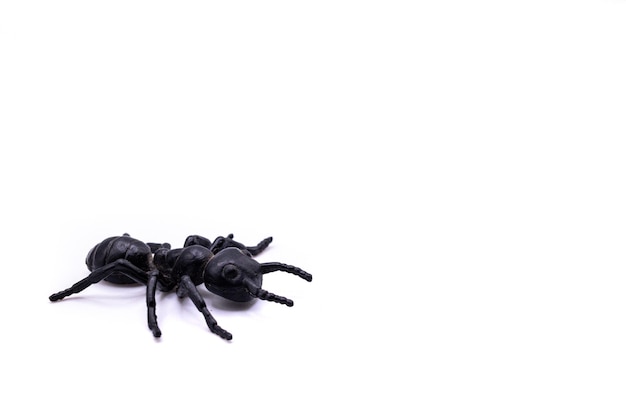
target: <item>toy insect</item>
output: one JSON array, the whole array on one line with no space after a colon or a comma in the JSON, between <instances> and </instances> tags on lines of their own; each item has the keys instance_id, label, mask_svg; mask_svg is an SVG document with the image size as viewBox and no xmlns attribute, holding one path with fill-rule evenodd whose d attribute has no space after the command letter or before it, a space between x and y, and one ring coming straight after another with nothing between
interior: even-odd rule
<instances>
[{"instance_id":1,"label":"toy insect","mask_svg":"<svg viewBox=\"0 0 626 417\"><path fill-rule=\"evenodd\" d=\"M148 314L148 326L154 337L161 337L161 331L157 325L155 292L157 288L165 293L174 290L180 298L189 297L197 309L202 313L210 331L224 339L231 340L232 334L220 327L209 311L203 298L196 287L203 283L209 291L232 301L239 302L246 302L256 298L286 305L293 306L293 300L268 292L262 288L263 275L271 272L282 271L296 275L307 281L312 281L312 275L298 267L276 262L259 263L252 258L267 248L272 241L270 236L255 246L248 247L234 240L232 234L225 237L218 237L213 241L198 235L188 236L183 248L174 249L167 243L145 243L126 234L122 236L110 237L97 244L87 255L86 262L90 274L70 287L49 297L50 301L58 301L72 294L79 293L90 286L103 280L117 284L141 284L146 286L146 299Z\"/></svg>"}]
</instances>

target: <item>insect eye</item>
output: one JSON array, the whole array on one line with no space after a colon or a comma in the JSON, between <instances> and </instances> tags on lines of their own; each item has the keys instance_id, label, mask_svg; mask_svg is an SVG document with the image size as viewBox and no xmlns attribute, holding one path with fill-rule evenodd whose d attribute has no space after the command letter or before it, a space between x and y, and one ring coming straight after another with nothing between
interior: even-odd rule
<instances>
[{"instance_id":1,"label":"insect eye","mask_svg":"<svg viewBox=\"0 0 626 417\"><path fill-rule=\"evenodd\" d=\"M226 280L233 281L237 279L240 275L240 270L235 266L231 264L225 265L222 271L222 275Z\"/></svg>"}]
</instances>

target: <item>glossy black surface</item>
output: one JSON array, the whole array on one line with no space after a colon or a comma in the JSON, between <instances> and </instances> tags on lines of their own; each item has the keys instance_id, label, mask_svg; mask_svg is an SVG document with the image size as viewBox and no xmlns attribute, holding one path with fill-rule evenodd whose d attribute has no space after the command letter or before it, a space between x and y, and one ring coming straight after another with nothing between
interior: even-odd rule
<instances>
[{"instance_id":1,"label":"glossy black surface","mask_svg":"<svg viewBox=\"0 0 626 417\"><path fill-rule=\"evenodd\" d=\"M157 324L155 294L157 289L166 292L175 291L179 297L189 297L199 311L204 317L208 327L212 332L227 340L233 339L231 333L221 328L209 311L203 298L196 288L203 283L209 291L235 302L246 302L256 298L293 307L293 300L268 292L262 288L263 275L271 272L282 271L296 275L308 281L312 280L311 274L295 266L276 262L260 263L252 258L267 248L272 240L270 236L254 246L246 246L234 240L232 234L225 237L218 237L212 242L208 239L198 235L192 235L187 238L183 248L174 249L167 243L144 243L125 234L124 235L107 238L95 246L87 255L86 262L90 274L67 289L53 294L49 297L50 301L58 301L68 296L82 291L91 285L104 280L118 284L127 284L138 283L146 286L146 301L148 312L148 326L155 337L161 337L161 332Z\"/></svg>"}]
</instances>

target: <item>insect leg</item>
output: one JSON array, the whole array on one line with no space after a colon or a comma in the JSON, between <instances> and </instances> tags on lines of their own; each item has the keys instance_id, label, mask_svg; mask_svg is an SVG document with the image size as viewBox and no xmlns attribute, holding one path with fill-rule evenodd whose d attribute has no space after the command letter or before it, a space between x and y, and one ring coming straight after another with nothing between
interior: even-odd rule
<instances>
[{"instance_id":1,"label":"insect leg","mask_svg":"<svg viewBox=\"0 0 626 417\"><path fill-rule=\"evenodd\" d=\"M158 272L154 271L155 272L151 272L147 282L146 295L147 310L148 320L148 327L152 332L154 337L161 337L161 332L157 324L156 309L156 301L155 296L157 284Z\"/></svg>"},{"instance_id":2,"label":"insect leg","mask_svg":"<svg viewBox=\"0 0 626 417\"><path fill-rule=\"evenodd\" d=\"M254 256L258 255L259 254L269 246L273 239L272 237L267 237L260 242L255 246L245 248Z\"/></svg>"},{"instance_id":3,"label":"insect leg","mask_svg":"<svg viewBox=\"0 0 626 417\"><path fill-rule=\"evenodd\" d=\"M204 300L193 283L188 275L183 275L179 285L178 296L188 296L192 301L196 307L203 315L208 326L211 331L224 339L228 340L232 340L232 334L220 327L209 311Z\"/></svg>"},{"instance_id":4,"label":"insect leg","mask_svg":"<svg viewBox=\"0 0 626 417\"><path fill-rule=\"evenodd\" d=\"M50 301L58 301L68 296L82 291L91 285L99 282L114 273L123 273L139 283L146 284L146 272L137 267L125 259L121 259L96 269L85 278L79 281L70 287L62 291L53 294L49 297ZM136 278L137 274L142 278Z\"/></svg>"},{"instance_id":5,"label":"insect leg","mask_svg":"<svg viewBox=\"0 0 626 417\"><path fill-rule=\"evenodd\" d=\"M215 254L226 248L233 247L237 248L243 251L248 251L253 256L257 255L267 248L272 241L272 237L265 238L255 246L247 246L233 239L234 235L230 234L225 237L221 236L215 239L213 243L209 245L204 244L209 242L208 239L197 236L195 238L205 239L204 243L197 243L210 249ZM195 241L199 242L199 240Z\"/></svg>"}]
</instances>

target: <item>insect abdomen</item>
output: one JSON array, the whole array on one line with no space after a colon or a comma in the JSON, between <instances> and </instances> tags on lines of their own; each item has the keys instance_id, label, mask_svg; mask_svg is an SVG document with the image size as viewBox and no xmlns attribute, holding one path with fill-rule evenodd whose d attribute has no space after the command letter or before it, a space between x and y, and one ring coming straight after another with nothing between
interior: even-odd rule
<instances>
[{"instance_id":1,"label":"insect abdomen","mask_svg":"<svg viewBox=\"0 0 626 417\"><path fill-rule=\"evenodd\" d=\"M111 263L119 259L125 259L134 265L146 271L149 270L151 256L151 252L149 246L142 242L129 236L107 238L90 250L86 260L87 267L91 271ZM119 273L113 273L104 280L119 284L128 284L135 283L135 281Z\"/></svg>"}]
</instances>

